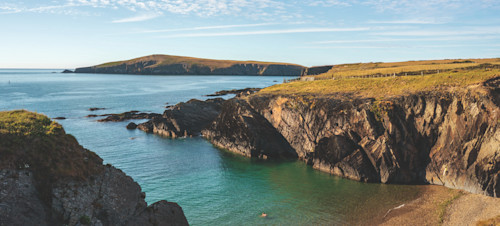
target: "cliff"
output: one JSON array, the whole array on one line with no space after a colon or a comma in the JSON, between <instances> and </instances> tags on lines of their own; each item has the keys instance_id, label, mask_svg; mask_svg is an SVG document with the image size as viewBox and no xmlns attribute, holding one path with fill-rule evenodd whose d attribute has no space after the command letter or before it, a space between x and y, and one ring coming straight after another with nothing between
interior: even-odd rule
<instances>
[{"instance_id":1,"label":"cliff","mask_svg":"<svg viewBox=\"0 0 500 226\"><path fill-rule=\"evenodd\" d=\"M154 75L250 75L273 76L299 76L303 74L305 67L294 64L246 61L214 60L188 57L164 55L151 55L125 61L112 62L89 67L77 68L74 73L92 73L115 74L131 74Z\"/></svg>"},{"instance_id":2,"label":"cliff","mask_svg":"<svg viewBox=\"0 0 500 226\"><path fill-rule=\"evenodd\" d=\"M94 153L81 147L73 136L66 134L62 127L45 116L25 111L0 112L0 180L0 225L188 225L187 221L180 206L173 202L160 201L148 206L144 200L145 196L139 185L121 171L110 165L102 165L102 159Z\"/></svg>"},{"instance_id":3,"label":"cliff","mask_svg":"<svg viewBox=\"0 0 500 226\"><path fill-rule=\"evenodd\" d=\"M479 84L417 92L376 99L340 93L333 95L310 95L270 94L262 93L224 102L221 113L209 128L203 131L204 136L216 145L247 156L249 152L258 154L251 157L266 156L289 150L287 146L265 145L258 146L257 151L255 144L275 142L275 137L254 129L255 122L245 117L250 112L253 118L264 118L263 122L258 124L273 128L291 146L298 157L319 170L358 181L389 183L426 183L442 185L496 197L500 197L500 77L496 77Z\"/></svg>"}]
</instances>

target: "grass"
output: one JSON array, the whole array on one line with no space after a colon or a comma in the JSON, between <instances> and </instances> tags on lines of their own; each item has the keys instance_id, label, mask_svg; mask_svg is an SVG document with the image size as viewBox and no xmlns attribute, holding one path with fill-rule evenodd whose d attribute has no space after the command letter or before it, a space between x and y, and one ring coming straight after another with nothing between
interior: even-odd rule
<instances>
[{"instance_id":1,"label":"grass","mask_svg":"<svg viewBox=\"0 0 500 226\"><path fill-rule=\"evenodd\" d=\"M487 220L479 221L478 221L476 225L479 226L500 226L500 215L499 215L495 217Z\"/></svg>"},{"instance_id":2,"label":"grass","mask_svg":"<svg viewBox=\"0 0 500 226\"><path fill-rule=\"evenodd\" d=\"M450 72L420 76L406 76L392 77L370 78L360 78L328 80L306 81L297 81L284 84L275 85L261 90L257 95L264 95L268 94L277 95L331 95L348 93L360 97L365 97L380 98L405 94L414 92L435 90L436 89L450 87L462 87L483 82L489 79L500 76L500 69L493 69L489 70L479 69L464 71Z\"/></svg>"},{"instance_id":3,"label":"grass","mask_svg":"<svg viewBox=\"0 0 500 226\"><path fill-rule=\"evenodd\" d=\"M206 66L213 70L213 69L230 67L236 64L254 64L269 65L273 64L288 65L292 65L302 67L301 65L292 64L286 63L264 62L254 61L244 61L222 60L218 60L208 59L189 57L178 56L166 55L151 55L149 56L141 57L125 61L121 61L111 62L102 64L95 66L99 68L115 66L122 64L133 64L146 61L155 61L156 64L147 67L152 67L163 66L173 64L184 64L192 66L195 65L202 66Z\"/></svg>"},{"instance_id":4,"label":"grass","mask_svg":"<svg viewBox=\"0 0 500 226\"><path fill-rule=\"evenodd\" d=\"M52 121L47 117L43 115L30 112L23 110L17 110L15 111L4 111L0 112L0 134L10 134L22 136L50 135L61 134L63 130L61 125L58 124L54 121Z\"/></svg>"},{"instance_id":5,"label":"grass","mask_svg":"<svg viewBox=\"0 0 500 226\"><path fill-rule=\"evenodd\" d=\"M33 174L41 192L41 196L46 202L50 202L51 198L51 194L50 190L54 182L63 178L70 178L83 180L103 170L102 159L94 153L83 148L73 136L66 134L62 126L50 120L47 116L23 110L17 110L13 111L0 111L0 169L30 170Z\"/></svg>"},{"instance_id":6,"label":"grass","mask_svg":"<svg viewBox=\"0 0 500 226\"><path fill-rule=\"evenodd\" d=\"M402 74L406 73L411 74L420 74L420 72L432 72L436 73L438 71L443 72L451 70L477 66L488 63L489 64L500 64L500 58L492 58L490 59L479 59L457 60L445 60L423 61L413 61L389 63L363 63L353 64L335 65L332 69L325 73L314 76L317 79L331 79L332 77L339 78L356 76L377 75L383 75Z\"/></svg>"}]
</instances>

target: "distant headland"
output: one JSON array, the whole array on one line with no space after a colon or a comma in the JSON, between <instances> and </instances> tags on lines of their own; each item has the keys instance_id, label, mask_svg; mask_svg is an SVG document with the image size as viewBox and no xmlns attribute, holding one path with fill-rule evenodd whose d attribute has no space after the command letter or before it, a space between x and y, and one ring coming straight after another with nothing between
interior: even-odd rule
<instances>
[{"instance_id":1,"label":"distant headland","mask_svg":"<svg viewBox=\"0 0 500 226\"><path fill-rule=\"evenodd\" d=\"M112 62L102 64L88 67L76 68L75 71L65 70L64 73L91 73L114 74L130 74L153 75L243 75L266 76L299 76L309 74L310 68L295 64L253 61L215 60L180 56L164 55L150 55L129 60ZM313 71L317 71L316 67Z\"/></svg>"}]
</instances>

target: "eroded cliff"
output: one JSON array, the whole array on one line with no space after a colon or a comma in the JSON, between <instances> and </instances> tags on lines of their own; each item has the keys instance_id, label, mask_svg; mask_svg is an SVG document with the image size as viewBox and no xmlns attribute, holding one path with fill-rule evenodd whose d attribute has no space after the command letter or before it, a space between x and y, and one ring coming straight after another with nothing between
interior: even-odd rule
<instances>
[{"instance_id":1,"label":"eroded cliff","mask_svg":"<svg viewBox=\"0 0 500 226\"><path fill-rule=\"evenodd\" d=\"M391 183L425 183L438 184L497 197L500 196L500 100L500 78L496 77L479 85L469 86L465 88L451 88L425 92L420 92L377 100L368 98L359 98L342 95L326 96L286 95L254 95L225 102L222 108L222 112L215 121L203 134L216 145L249 156L249 153L260 153L251 157L260 157L287 150L287 146L260 146L256 149L255 143L273 142L275 136L271 137L254 128L255 120L249 121L245 112L251 112L254 118L265 118L264 122L258 125L269 124L286 140L300 158L310 164L315 168L332 174L360 181Z\"/></svg>"}]
</instances>

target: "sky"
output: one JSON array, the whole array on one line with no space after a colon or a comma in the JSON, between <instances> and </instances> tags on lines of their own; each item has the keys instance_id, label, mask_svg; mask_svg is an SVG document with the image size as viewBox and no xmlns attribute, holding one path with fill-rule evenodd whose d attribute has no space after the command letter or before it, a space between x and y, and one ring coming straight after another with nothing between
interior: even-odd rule
<instances>
[{"instance_id":1,"label":"sky","mask_svg":"<svg viewBox=\"0 0 500 226\"><path fill-rule=\"evenodd\" d=\"M113 61L124 60L154 54L164 54L216 59L251 60L294 63L306 66L313 66L362 62L387 62L415 60L480 58L500 58L500 0L300 0L74 0L0 0L0 68L65 68L70 69Z\"/></svg>"}]
</instances>

